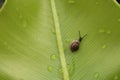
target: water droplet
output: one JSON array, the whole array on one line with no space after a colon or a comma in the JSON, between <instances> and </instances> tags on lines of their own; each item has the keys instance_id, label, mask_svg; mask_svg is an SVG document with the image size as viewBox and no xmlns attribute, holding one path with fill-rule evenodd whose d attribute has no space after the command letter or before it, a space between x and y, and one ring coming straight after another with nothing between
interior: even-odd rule
<instances>
[{"instance_id":1,"label":"water droplet","mask_svg":"<svg viewBox=\"0 0 120 80\"><path fill-rule=\"evenodd\" d=\"M114 80L118 80L118 77L117 74L114 78Z\"/></svg>"},{"instance_id":2,"label":"water droplet","mask_svg":"<svg viewBox=\"0 0 120 80\"><path fill-rule=\"evenodd\" d=\"M120 22L120 18L119 17L118 22Z\"/></svg>"},{"instance_id":3,"label":"water droplet","mask_svg":"<svg viewBox=\"0 0 120 80\"><path fill-rule=\"evenodd\" d=\"M100 3L96 2L95 5L96 3L96 5Z\"/></svg>"},{"instance_id":4,"label":"water droplet","mask_svg":"<svg viewBox=\"0 0 120 80\"><path fill-rule=\"evenodd\" d=\"M65 39L65 42L69 43L71 41L69 39Z\"/></svg>"},{"instance_id":5,"label":"water droplet","mask_svg":"<svg viewBox=\"0 0 120 80\"><path fill-rule=\"evenodd\" d=\"M55 56L54 54L50 56L51 61L52 60L56 60L57 56L56 58L56 54Z\"/></svg>"},{"instance_id":6,"label":"water droplet","mask_svg":"<svg viewBox=\"0 0 120 80\"><path fill-rule=\"evenodd\" d=\"M99 29L98 32L103 33L106 31L103 29Z\"/></svg>"},{"instance_id":7,"label":"water droplet","mask_svg":"<svg viewBox=\"0 0 120 80\"><path fill-rule=\"evenodd\" d=\"M101 47L104 49L107 47L105 44Z\"/></svg>"},{"instance_id":8,"label":"water droplet","mask_svg":"<svg viewBox=\"0 0 120 80\"><path fill-rule=\"evenodd\" d=\"M97 71L94 75L95 78L99 78L100 75Z\"/></svg>"},{"instance_id":9,"label":"water droplet","mask_svg":"<svg viewBox=\"0 0 120 80\"><path fill-rule=\"evenodd\" d=\"M107 34L111 34L111 30L107 30L106 34L107 32Z\"/></svg>"},{"instance_id":10,"label":"water droplet","mask_svg":"<svg viewBox=\"0 0 120 80\"><path fill-rule=\"evenodd\" d=\"M48 66L48 70L50 73L53 69L53 67L52 66Z\"/></svg>"},{"instance_id":11,"label":"water droplet","mask_svg":"<svg viewBox=\"0 0 120 80\"><path fill-rule=\"evenodd\" d=\"M75 3L75 1L74 0L70 0L67 2L71 4Z\"/></svg>"},{"instance_id":12,"label":"water droplet","mask_svg":"<svg viewBox=\"0 0 120 80\"><path fill-rule=\"evenodd\" d=\"M19 8L16 8L17 13L19 10Z\"/></svg>"}]
</instances>

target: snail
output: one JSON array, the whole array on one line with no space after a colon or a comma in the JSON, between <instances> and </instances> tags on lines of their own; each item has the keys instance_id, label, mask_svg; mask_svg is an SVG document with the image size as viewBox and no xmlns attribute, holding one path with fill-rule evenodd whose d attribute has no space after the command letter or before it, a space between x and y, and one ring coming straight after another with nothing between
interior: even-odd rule
<instances>
[{"instance_id":1,"label":"snail","mask_svg":"<svg viewBox=\"0 0 120 80\"><path fill-rule=\"evenodd\" d=\"M72 41L70 45L70 50L73 52L77 51L79 48L79 46L84 37L88 35L86 33L82 38L80 35L80 30L79 32L79 39L77 40Z\"/></svg>"}]
</instances>

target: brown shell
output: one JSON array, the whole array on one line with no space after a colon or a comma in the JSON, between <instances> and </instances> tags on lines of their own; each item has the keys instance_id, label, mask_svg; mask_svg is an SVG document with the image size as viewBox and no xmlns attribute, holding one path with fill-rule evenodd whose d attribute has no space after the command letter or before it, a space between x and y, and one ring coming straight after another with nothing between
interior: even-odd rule
<instances>
[{"instance_id":1,"label":"brown shell","mask_svg":"<svg viewBox=\"0 0 120 80\"><path fill-rule=\"evenodd\" d=\"M79 48L80 41L78 40L76 40L72 42L70 46L71 51L73 52L78 50Z\"/></svg>"}]
</instances>

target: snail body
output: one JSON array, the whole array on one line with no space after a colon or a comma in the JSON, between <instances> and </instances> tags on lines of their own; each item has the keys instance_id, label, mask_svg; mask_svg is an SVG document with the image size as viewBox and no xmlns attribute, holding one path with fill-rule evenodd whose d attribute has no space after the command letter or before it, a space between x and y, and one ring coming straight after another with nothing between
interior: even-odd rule
<instances>
[{"instance_id":1,"label":"snail body","mask_svg":"<svg viewBox=\"0 0 120 80\"><path fill-rule=\"evenodd\" d=\"M77 40L72 41L70 45L70 50L73 52L77 51L79 48L79 46L82 40L87 34L82 37L80 37L80 30L79 33L79 39Z\"/></svg>"}]
</instances>

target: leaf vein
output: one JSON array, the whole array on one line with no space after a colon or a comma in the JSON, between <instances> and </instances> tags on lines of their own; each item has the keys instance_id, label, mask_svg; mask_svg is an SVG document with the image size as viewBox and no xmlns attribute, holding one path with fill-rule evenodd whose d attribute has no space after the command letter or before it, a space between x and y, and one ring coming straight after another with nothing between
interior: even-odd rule
<instances>
[{"instance_id":1,"label":"leaf vein","mask_svg":"<svg viewBox=\"0 0 120 80\"><path fill-rule=\"evenodd\" d=\"M60 29L60 25L59 22L56 8L55 4L55 0L51 0L51 5L53 16L55 28L56 31L57 43L59 51L60 59L63 72L63 74L64 80L69 80L69 75L67 67L66 62L64 51L63 46L61 35Z\"/></svg>"}]
</instances>

